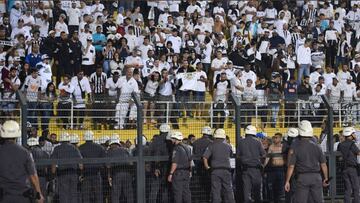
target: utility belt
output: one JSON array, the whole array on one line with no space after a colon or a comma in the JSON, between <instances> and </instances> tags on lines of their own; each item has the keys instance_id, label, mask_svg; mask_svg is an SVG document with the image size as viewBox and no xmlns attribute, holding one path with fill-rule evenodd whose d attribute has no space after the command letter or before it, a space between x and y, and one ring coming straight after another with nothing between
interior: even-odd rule
<instances>
[{"instance_id":1,"label":"utility belt","mask_svg":"<svg viewBox=\"0 0 360 203\"><path fill-rule=\"evenodd\" d=\"M213 167L209 169L212 169L212 171L219 170L224 170L231 171L231 168L225 167Z\"/></svg>"},{"instance_id":2,"label":"utility belt","mask_svg":"<svg viewBox=\"0 0 360 203\"><path fill-rule=\"evenodd\" d=\"M242 165L242 171L247 171L247 169L256 169L263 170L263 167L261 165L253 166L246 165Z\"/></svg>"},{"instance_id":3,"label":"utility belt","mask_svg":"<svg viewBox=\"0 0 360 203\"><path fill-rule=\"evenodd\" d=\"M320 174L320 171L307 171L303 172L297 172L298 175L305 174Z\"/></svg>"},{"instance_id":4,"label":"utility belt","mask_svg":"<svg viewBox=\"0 0 360 203\"><path fill-rule=\"evenodd\" d=\"M6 192L4 188L0 188L0 203L3 200L6 195L15 196L22 196L29 199L31 202L35 200L39 200L40 198L40 193L38 193L32 188L30 188L21 194L10 193Z\"/></svg>"}]
</instances>

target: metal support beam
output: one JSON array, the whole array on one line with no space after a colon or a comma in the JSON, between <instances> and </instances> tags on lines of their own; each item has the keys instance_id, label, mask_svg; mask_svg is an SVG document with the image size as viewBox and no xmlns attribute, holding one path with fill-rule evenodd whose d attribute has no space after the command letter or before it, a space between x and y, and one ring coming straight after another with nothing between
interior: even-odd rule
<instances>
[{"instance_id":1,"label":"metal support beam","mask_svg":"<svg viewBox=\"0 0 360 203\"><path fill-rule=\"evenodd\" d=\"M230 98L232 102L235 109L234 121L235 123L235 146L236 150L235 154L238 150L239 145L241 138L241 104L239 99L233 92L230 96ZM237 202L242 202L243 199L242 194L242 190L241 165L240 161L236 156L235 161L236 181L235 180L236 188L236 194Z\"/></svg>"},{"instance_id":2,"label":"metal support beam","mask_svg":"<svg viewBox=\"0 0 360 203\"><path fill-rule=\"evenodd\" d=\"M143 145L142 141L143 131L143 106L137 93L133 92L132 97L137 107L137 146L138 150L137 159L138 160L137 165L137 202L139 203L143 203L146 201L145 188L145 164L143 152Z\"/></svg>"},{"instance_id":3,"label":"metal support beam","mask_svg":"<svg viewBox=\"0 0 360 203\"><path fill-rule=\"evenodd\" d=\"M322 99L327 109L328 113L327 121L326 125L327 135L327 147L329 155L329 177L333 177L333 181L330 184L330 195L331 201L332 203L335 201L336 191L336 156L334 152L334 146L333 127L334 120L333 115L333 109L328 99L325 95L321 95Z\"/></svg>"},{"instance_id":4,"label":"metal support beam","mask_svg":"<svg viewBox=\"0 0 360 203\"><path fill-rule=\"evenodd\" d=\"M20 123L21 131L21 143L24 148L27 144L27 123L28 111L26 97L20 91L16 91L16 94L19 100L19 103L21 111Z\"/></svg>"}]
</instances>

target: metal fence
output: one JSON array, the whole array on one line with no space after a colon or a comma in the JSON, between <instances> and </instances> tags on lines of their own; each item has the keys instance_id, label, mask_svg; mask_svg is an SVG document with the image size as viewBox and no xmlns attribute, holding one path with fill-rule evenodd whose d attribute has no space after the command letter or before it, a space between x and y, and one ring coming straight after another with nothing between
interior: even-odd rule
<instances>
[{"instance_id":1,"label":"metal fence","mask_svg":"<svg viewBox=\"0 0 360 203\"><path fill-rule=\"evenodd\" d=\"M183 103L170 101L166 102L155 101L151 104L144 104L136 94L132 94L130 102L113 102L109 100L103 103L90 103L80 110L84 113L78 113L73 101L69 101L69 105L65 109L57 101L50 103L52 108L44 109L41 101L34 105L29 107L25 97L19 92L12 118L21 121L23 133L22 143L26 147L26 138L31 137L39 137L41 133L44 139L40 141L40 146L48 155L43 157L35 157L38 171L48 202L63 202L62 198L63 188L71 185L74 202L172 202L169 184L166 180L168 166L169 154L158 156L150 152L153 136L159 133L158 128L161 123L170 123L173 129L180 129L186 137L185 142L191 145L195 137L199 138L201 127L206 125L225 128L229 137L228 142L232 144L235 152L237 144L241 138L241 131L244 126L251 123L261 128L269 134L283 130L287 127L294 126L302 119L308 119L312 121L313 125L328 135L327 143L328 149L327 153L330 175L334 178L330 188L325 193L326 197L333 200L343 194L344 186L341 174L341 158L336 156L333 147L333 125L342 125L346 123L354 123L354 116L358 110L355 102L349 112L349 106L341 105L336 110L326 97L322 97L318 107L313 101L298 101L291 103L292 109L288 108L290 103L286 102L274 103L268 102L264 105L258 102L246 103L234 95L230 97L229 103L223 104L208 102L201 103L191 102ZM113 157L107 155L76 157L67 156L65 152L59 157L53 155L55 147L59 145L56 141L61 133L68 132L71 136L70 142L80 150L84 143L83 136L86 129L92 129L95 133L95 142L100 144L104 150L111 151L109 145L112 140L118 138L122 149L126 151L126 155ZM193 202L205 202L209 197L209 174L203 169L201 160L197 158L194 162L195 166L192 171L191 188ZM233 165L234 182L236 187L236 195L241 194L241 178L237 177L236 169L240 168L238 160L234 158ZM8 119L7 114L1 114L0 119ZM32 127L27 126L27 121L31 121ZM143 140L142 135L148 138Z\"/></svg>"}]
</instances>

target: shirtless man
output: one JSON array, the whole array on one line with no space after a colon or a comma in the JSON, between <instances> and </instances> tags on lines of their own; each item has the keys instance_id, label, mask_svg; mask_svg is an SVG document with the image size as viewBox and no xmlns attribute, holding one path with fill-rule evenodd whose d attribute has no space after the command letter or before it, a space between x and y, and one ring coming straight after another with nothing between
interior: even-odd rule
<instances>
[{"instance_id":1,"label":"shirtless man","mask_svg":"<svg viewBox=\"0 0 360 203\"><path fill-rule=\"evenodd\" d=\"M273 201L275 202L279 202L281 197L284 195L284 191L282 186L284 183L284 169L285 163L284 158L282 152L282 134L280 133L276 133L273 137L272 139L273 141L268 150L267 158L266 158L265 162L265 166L268 165L268 182L270 185L270 190L272 190L273 194Z\"/></svg>"}]
</instances>

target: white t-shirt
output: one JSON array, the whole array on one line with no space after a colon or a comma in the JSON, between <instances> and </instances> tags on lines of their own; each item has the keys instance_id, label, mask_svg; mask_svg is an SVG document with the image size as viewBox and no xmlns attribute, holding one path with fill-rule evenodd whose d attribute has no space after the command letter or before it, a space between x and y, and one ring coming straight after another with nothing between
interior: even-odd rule
<instances>
[{"instance_id":1,"label":"white t-shirt","mask_svg":"<svg viewBox=\"0 0 360 203\"><path fill-rule=\"evenodd\" d=\"M113 78L108 78L106 82L106 87L104 88L108 89L108 95L112 97L115 96L117 96L117 92L120 86L120 79L117 80L116 83L114 82Z\"/></svg>"},{"instance_id":2,"label":"white t-shirt","mask_svg":"<svg viewBox=\"0 0 360 203\"><path fill-rule=\"evenodd\" d=\"M197 73L195 72L191 72L193 73L179 73L177 76L177 78L182 80L182 86L180 88L181 91L186 91L191 90L195 91L196 90L197 80Z\"/></svg>"},{"instance_id":3,"label":"white t-shirt","mask_svg":"<svg viewBox=\"0 0 360 203\"><path fill-rule=\"evenodd\" d=\"M215 102L223 101L223 102L227 100L226 95L226 94L230 88L230 82L228 80L222 81L221 82L220 80L216 82L214 86L214 89L216 89L215 96L216 94Z\"/></svg>"},{"instance_id":4,"label":"white t-shirt","mask_svg":"<svg viewBox=\"0 0 360 203\"><path fill-rule=\"evenodd\" d=\"M334 77L336 77L335 73L331 72L332 73L325 73L323 74L324 80L325 85L328 86L333 83L332 82L332 81Z\"/></svg>"},{"instance_id":5,"label":"white t-shirt","mask_svg":"<svg viewBox=\"0 0 360 203\"><path fill-rule=\"evenodd\" d=\"M244 11L246 13L246 11L249 12L257 12L257 9L254 7L245 6ZM252 14L246 14L246 21L248 22L251 21L254 15Z\"/></svg>"},{"instance_id":6,"label":"white t-shirt","mask_svg":"<svg viewBox=\"0 0 360 203\"><path fill-rule=\"evenodd\" d=\"M67 34L69 34L68 27L65 22L61 23L59 21L57 22L56 23L55 28L56 32L55 36L58 37L60 37L61 32L63 32L63 31Z\"/></svg>"},{"instance_id":7,"label":"white t-shirt","mask_svg":"<svg viewBox=\"0 0 360 203\"><path fill-rule=\"evenodd\" d=\"M172 48L174 49L174 53L179 54L180 54L180 50L182 42L181 38L179 36L175 37L171 35L172 36L169 36L166 43L169 41L172 42Z\"/></svg>"},{"instance_id":8,"label":"white t-shirt","mask_svg":"<svg viewBox=\"0 0 360 203\"><path fill-rule=\"evenodd\" d=\"M155 96L155 92L156 94L157 89L159 86L159 82L157 81L148 80L148 81L144 90L144 92L148 93L149 94L151 95L149 96Z\"/></svg>"},{"instance_id":9,"label":"white t-shirt","mask_svg":"<svg viewBox=\"0 0 360 203\"><path fill-rule=\"evenodd\" d=\"M37 78L33 78L32 75L28 75L25 80L24 85L25 90L26 88L26 97L28 101L37 101L38 99L38 92L42 91L41 90L42 85L42 81L40 77L38 76Z\"/></svg>"},{"instance_id":10,"label":"white t-shirt","mask_svg":"<svg viewBox=\"0 0 360 203\"><path fill-rule=\"evenodd\" d=\"M52 72L50 64L46 64L42 62L41 62L36 65L36 66L40 65L42 68L39 69L39 77L41 77L42 83L42 91L45 91L47 86L52 80Z\"/></svg>"},{"instance_id":11,"label":"white t-shirt","mask_svg":"<svg viewBox=\"0 0 360 203\"><path fill-rule=\"evenodd\" d=\"M72 25L79 26L80 22L81 12L78 8L72 9L74 8L69 8L67 11L68 21L68 25Z\"/></svg>"},{"instance_id":12,"label":"white t-shirt","mask_svg":"<svg viewBox=\"0 0 360 203\"><path fill-rule=\"evenodd\" d=\"M277 10L274 8L271 9L267 8L265 10L265 17L268 18L275 19L277 16ZM274 23L274 20L267 20L267 23L272 24Z\"/></svg>"},{"instance_id":13,"label":"white t-shirt","mask_svg":"<svg viewBox=\"0 0 360 203\"><path fill-rule=\"evenodd\" d=\"M244 82L245 82L249 79L253 80L252 81L252 87L255 87L255 84L257 80L257 77L255 73L251 70L249 72L243 71L242 74L243 74L242 77L241 77Z\"/></svg>"},{"instance_id":14,"label":"white t-shirt","mask_svg":"<svg viewBox=\"0 0 360 203\"><path fill-rule=\"evenodd\" d=\"M83 51L82 60L82 65L94 65L95 63L96 54L95 47L92 45L91 44L87 52L84 51L86 51L86 47L85 50Z\"/></svg>"},{"instance_id":15,"label":"white t-shirt","mask_svg":"<svg viewBox=\"0 0 360 203\"><path fill-rule=\"evenodd\" d=\"M130 99L131 101L131 95L133 92L138 93L139 93L138 83L137 82L134 78L130 78L128 81L126 78L126 76L123 76L119 78L120 90L121 91L119 101L122 102L129 102Z\"/></svg>"},{"instance_id":16,"label":"white t-shirt","mask_svg":"<svg viewBox=\"0 0 360 203\"><path fill-rule=\"evenodd\" d=\"M206 86L205 82L200 81L201 76L202 77L206 79L207 79L207 76L205 72L203 71L197 71L196 74L196 78L197 82L195 91L201 92L205 92L206 90Z\"/></svg>"},{"instance_id":17,"label":"white t-shirt","mask_svg":"<svg viewBox=\"0 0 360 203\"><path fill-rule=\"evenodd\" d=\"M343 87L344 95L343 95L345 100L351 101L354 95L355 97L356 95L356 86L354 82L352 82L349 84L347 83L343 85Z\"/></svg>"},{"instance_id":18,"label":"white t-shirt","mask_svg":"<svg viewBox=\"0 0 360 203\"><path fill-rule=\"evenodd\" d=\"M351 75L349 71L345 72L339 71L337 75L339 81L341 85L345 85L346 83L347 77L348 79Z\"/></svg>"},{"instance_id":19,"label":"white t-shirt","mask_svg":"<svg viewBox=\"0 0 360 203\"><path fill-rule=\"evenodd\" d=\"M339 99L340 98L342 89L343 89L339 83L335 86L332 84L331 83L328 87L327 85L327 90L328 90L332 91L330 93L330 97L337 98Z\"/></svg>"},{"instance_id":20,"label":"white t-shirt","mask_svg":"<svg viewBox=\"0 0 360 203\"><path fill-rule=\"evenodd\" d=\"M82 92L86 92L84 93L89 94L91 93L91 87L88 78L84 77L79 81L77 76L74 76L71 80L71 84L74 88L74 92L73 94L75 98L76 101L74 107L77 108L85 108L85 98L82 98Z\"/></svg>"}]
</instances>

